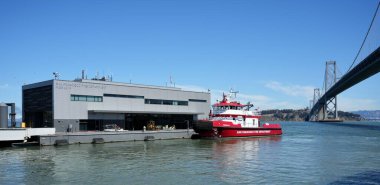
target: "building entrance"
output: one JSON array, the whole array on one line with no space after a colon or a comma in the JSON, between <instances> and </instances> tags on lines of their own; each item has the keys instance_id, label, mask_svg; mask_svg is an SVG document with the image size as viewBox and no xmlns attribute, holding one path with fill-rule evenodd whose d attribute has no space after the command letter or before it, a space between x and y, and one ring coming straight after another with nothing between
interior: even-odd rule
<instances>
[{"instance_id":1,"label":"building entrance","mask_svg":"<svg viewBox=\"0 0 380 185\"><path fill-rule=\"evenodd\" d=\"M149 123L154 123L156 128L161 129L159 128L163 128L166 126L178 129L183 129L192 128L192 123L193 125L195 115L172 114L125 114L125 129L128 130L143 130L144 125L147 129Z\"/></svg>"}]
</instances>

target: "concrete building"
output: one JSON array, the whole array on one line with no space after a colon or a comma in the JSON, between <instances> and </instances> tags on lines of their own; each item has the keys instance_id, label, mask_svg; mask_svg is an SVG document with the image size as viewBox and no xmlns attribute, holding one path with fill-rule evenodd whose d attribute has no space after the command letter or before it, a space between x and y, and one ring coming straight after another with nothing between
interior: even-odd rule
<instances>
[{"instance_id":1,"label":"concrete building","mask_svg":"<svg viewBox=\"0 0 380 185\"><path fill-rule=\"evenodd\" d=\"M56 128L56 132L102 130L108 125L117 125L126 130L141 130L149 122L154 121L156 125L167 126L174 126L179 129L191 128L193 122L198 119L207 118L210 110L210 93L206 92L202 92L184 91L179 88L142 85L112 82L104 79L98 80L77 79L73 81L57 80L51 80L22 86L23 114L23 120L27 126L36 128L47 127Z\"/></svg>"}]
</instances>

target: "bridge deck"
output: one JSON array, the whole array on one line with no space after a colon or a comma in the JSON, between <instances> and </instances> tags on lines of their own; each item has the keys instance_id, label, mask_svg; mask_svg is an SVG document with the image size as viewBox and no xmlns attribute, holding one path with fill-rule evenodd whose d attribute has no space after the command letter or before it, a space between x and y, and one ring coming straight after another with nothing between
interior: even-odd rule
<instances>
[{"instance_id":1,"label":"bridge deck","mask_svg":"<svg viewBox=\"0 0 380 185\"><path fill-rule=\"evenodd\" d=\"M309 118L313 115L318 114L319 110L325 105L326 101L334 97L340 93L344 91L366 79L380 72L380 47L379 47L351 70L348 72L338 81L317 101L310 111Z\"/></svg>"}]
</instances>

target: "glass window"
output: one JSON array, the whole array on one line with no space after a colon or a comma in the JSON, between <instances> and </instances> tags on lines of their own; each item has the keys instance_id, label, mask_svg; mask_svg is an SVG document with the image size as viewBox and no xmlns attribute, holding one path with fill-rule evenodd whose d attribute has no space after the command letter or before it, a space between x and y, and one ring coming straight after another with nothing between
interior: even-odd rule
<instances>
[{"instance_id":1,"label":"glass window","mask_svg":"<svg viewBox=\"0 0 380 185\"><path fill-rule=\"evenodd\" d=\"M207 100L195 99L189 99L190 102L207 102Z\"/></svg>"},{"instance_id":2,"label":"glass window","mask_svg":"<svg viewBox=\"0 0 380 185\"><path fill-rule=\"evenodd\" d=\"M152 99L150 100L150 104L162 104L162 100Z\"/></svg>"},{"instance_id":3,"label":"glass window","mask_svg":"<svg viewBox=\"0 0 380 185\"><path fill-rule=\"evenodd\" d=\"M70 101L79 101L94 102L101 102L103 101L103 97L99 96L94 96L78 95L71 95L70 99L72 100Z\"/></svg>"},{"instance_id":4,"label":"glass window","mask_svg":"<svg viewBox=\"0 0 380 185\"><path fill-rule=\"evenodd\" d=\"M77 101L87 101L87 100L86 96L79 96L79 100Z\"/></svg>"},{"instance_id":5,"label":"glass window","mask_svg":"<svg viewBox=\"0 0 380 185\"><path fill-rule=\"evenodd\" d=\"M145 99L145 104L151 104L166 105L177 105L186 106L188 105L188 101L182 101L172 100L168 100L152 99Z\"/></svg>"},{"instance_id":6,"label":"glass window","mask_svg":"<svg viewBox=\"0 0 380 185\"><path fill-rule=\"evenodd\" d=\"M144 99L144 96L132 95L127 95L113 94L102 94L106 97L110 97L125 98L133 98L140 99Z\"/></svg>"},{"instance_id":7,"label":"glass window","mask_svg":"<svg viewBox=\"0 0 380 185\"><path fill-rule=\"evenodd\" d=\"M87 101L90 102L95 102L95 97L93 96L87 96Z\"/></svg>"},{"instance_id":8,"label":"glass window","mask_svg":"<svg viewBox=\"0 0 380 185\"><path fill-rule=\"evenodd\" d=\"M173 105L173 100L163 100L163 104L166 105Z\"/></svg>"},{"instance_id":9,"label":"glass window","mask_svg":"<svg viewBox=\"0 0 380 185\"><path fill-rule=\"evenodd\" d=\"M185 106L189 105L188 104L188 102L186 101L178 101L178 105Z\"/></svg>"}]
</instances>

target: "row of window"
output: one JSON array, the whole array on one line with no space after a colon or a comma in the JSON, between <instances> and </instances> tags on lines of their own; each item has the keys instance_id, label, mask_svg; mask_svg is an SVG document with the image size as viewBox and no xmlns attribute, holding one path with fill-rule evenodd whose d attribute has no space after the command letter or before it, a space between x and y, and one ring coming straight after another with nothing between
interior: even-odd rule
<instances>
[{"instance_id":1,"label":"row of window","mask_svg":"<svg viewBox=\"0 0 380 185\"><path fill-rule=\"evenodd\" d=\"M78 101L93 102L103 102L103 97L101 96L95 96L79 95L71 95L71 101Z\"/></svg>"},{"instance_id":2,"label":"row of window","mask_svg":"<svg viewBox=\"0 0 380 185\"><path fill-rule=\"evenodd\" d=\"M195 99L189 99L190 102L205 102L203 103L207 102L207 100Z\"/></svg>"},{"instance_id":3,"label":"row of window","mask_svg":"<svg viewBox=\"0 0 380 185\"><path fill-rule=\"evenodd\" d=\"M113 94L104 94L104 97L111 97L126 98L133 98L140 99L144 99L144 96L131 95L127 95Z\"/></svg>"},{"instance_id":4,"label":"row of window","mask_svg":"<svg viewBox=\"0 0 380 185\"><path fill-rule=\"evenodd\" d=\"M188 106L188 101L183 101L173 100L169 100L153 99L145 99L145 104L149 104L164 105L175 105L184 106Z\"/></svg>"},{"instance_id":5,"label":"row of window","mask_svg":"<svg viewBox=\"0 0 380 185\"><path fill-rule=\"evenodd\" d=\"M171 105L188 106L188 101L171 100L153 99L145 99L145 104L167 105ZM101 96L97 96L79 95L71 95L71 101L77 101L96 102L103 102L103 97ZM104 97L110 97L125 98L129 98L144 99L144 96L130 95L110 94L104 94ZM189 99L190 102L207 102L207 100L193 99Z\"/></svg>"}]
</instances>

